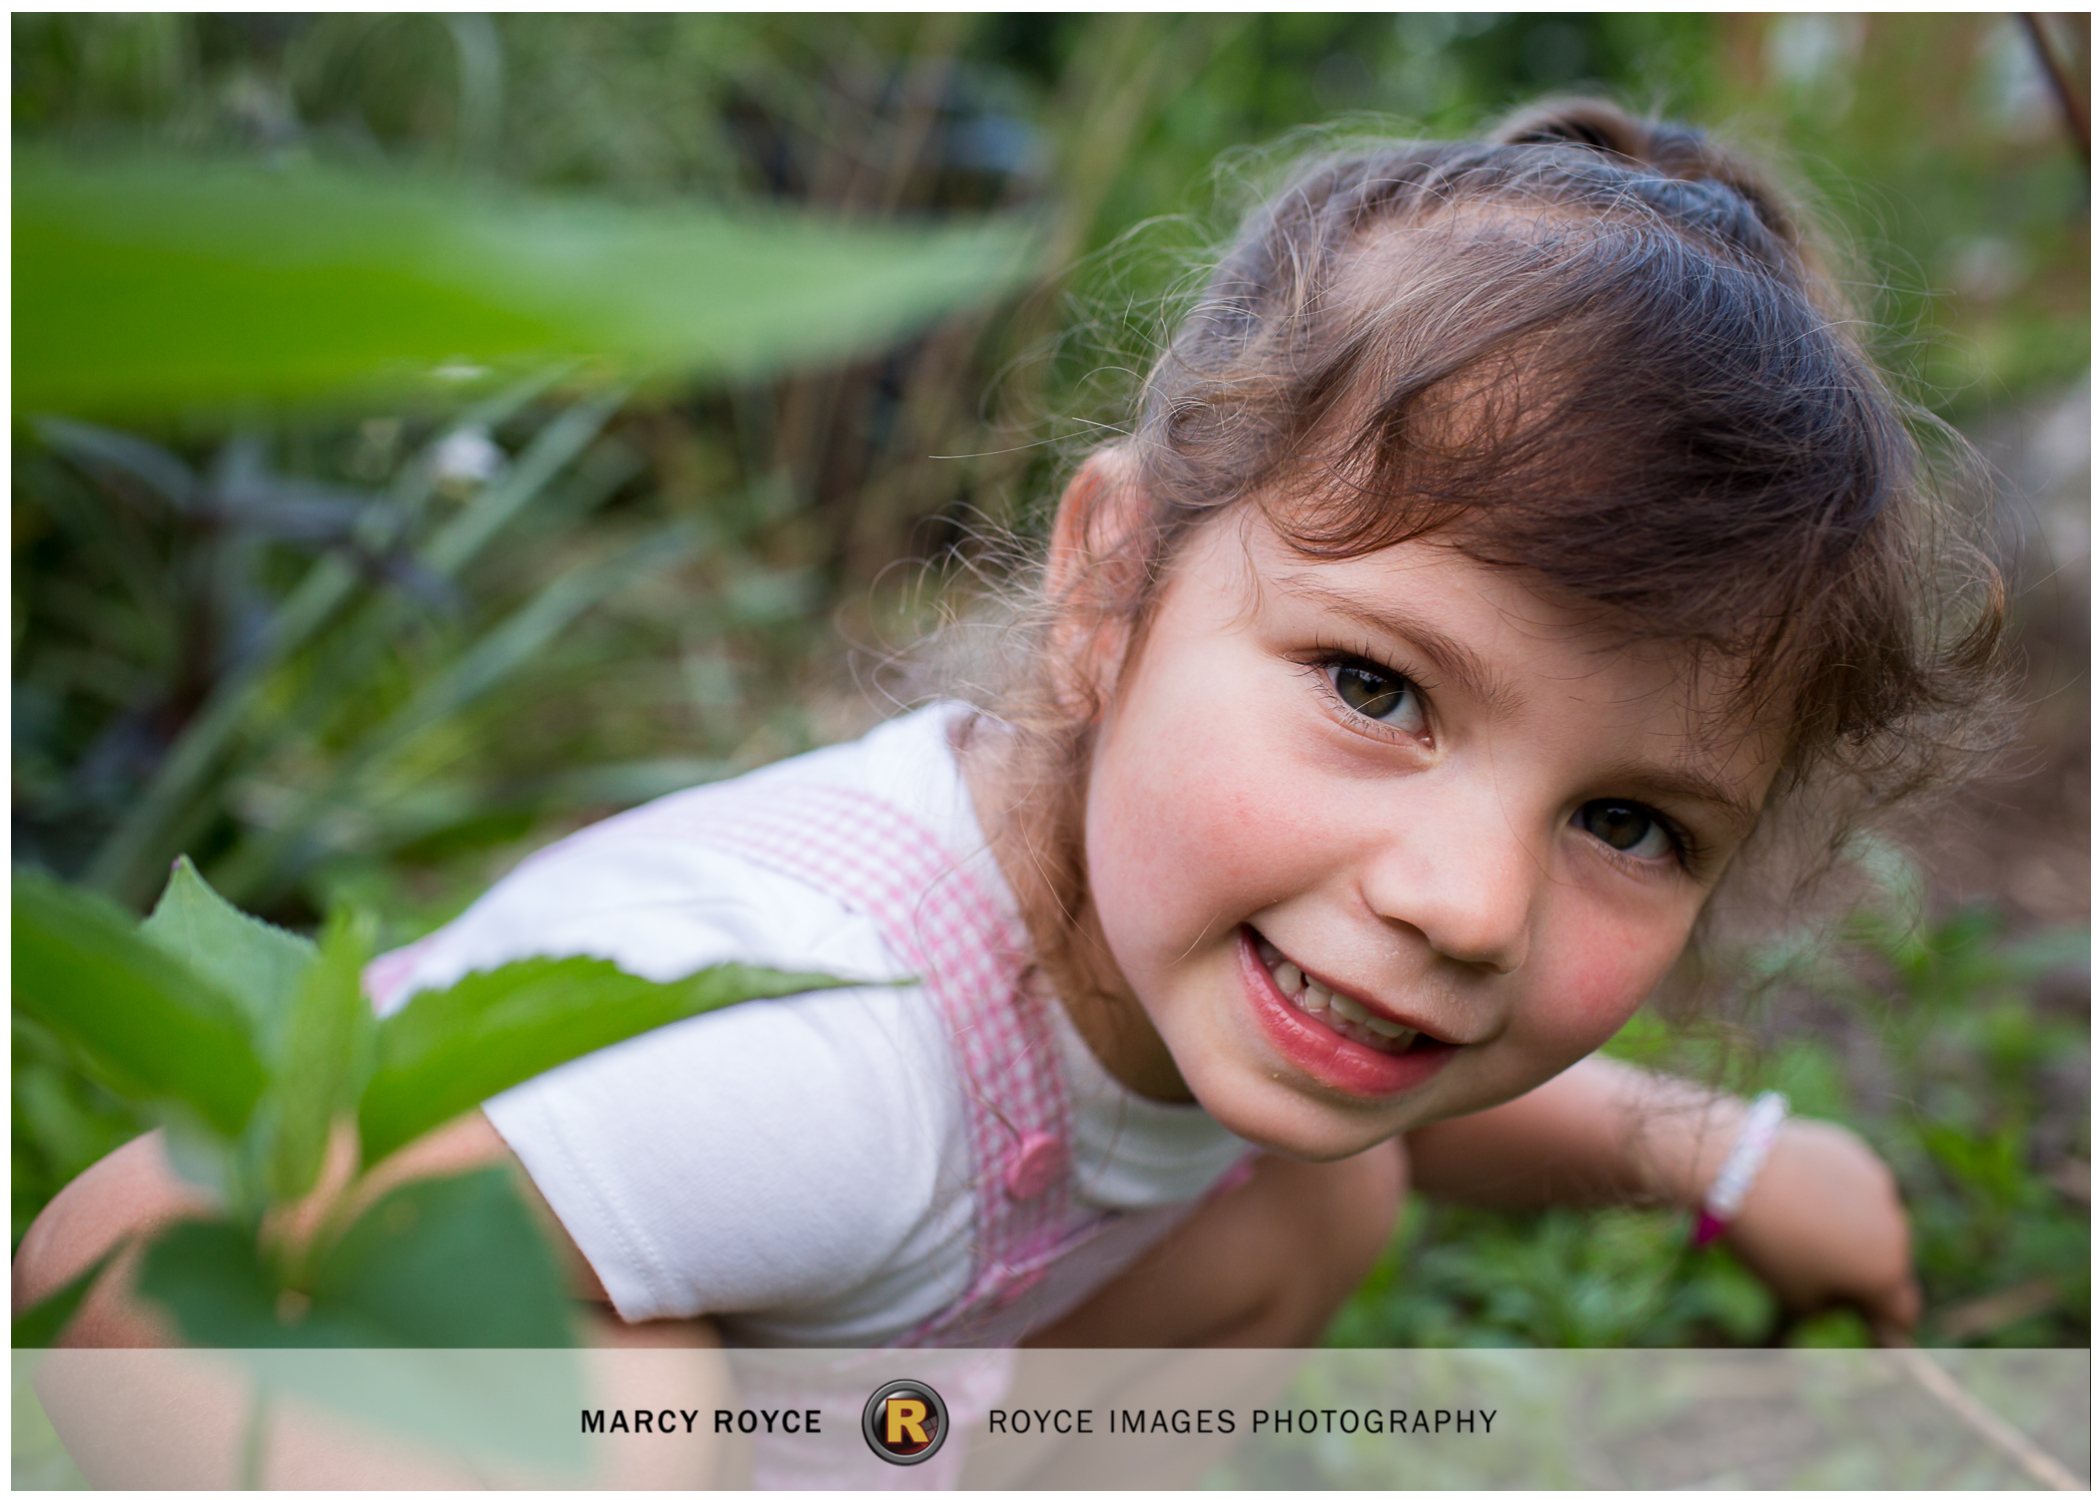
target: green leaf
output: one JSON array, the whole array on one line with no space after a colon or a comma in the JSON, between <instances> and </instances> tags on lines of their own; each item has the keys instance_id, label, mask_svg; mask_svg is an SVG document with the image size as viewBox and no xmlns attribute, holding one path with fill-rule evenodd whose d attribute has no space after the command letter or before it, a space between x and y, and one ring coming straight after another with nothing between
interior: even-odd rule
<instances>
[{"instance_id":1,"label":"green leaf","mask_svg":"<svg viewBox=\"0 0 2100 1500\"><path fill-rule=\"evenodd\" d=\"M313 942L246 914L216 894L185 854L177 859L161 897L138 931L144 937L236 1000L255 1028L253 1034L266 1043L273 1039L280 1014L291 1000L316 951Z\"/></svg>"},{"instance_id":2,"label":"green leaf","mask_svg":"<svg viewBox=\"0 0 2100 1500\"><path fill-rule=\"evenodd\" d=\"M237 1003L139 935L129 917L113 904L31 873L17 872L12 885L13 1005L85 1055L115 1091L137 1098L180 1102L225 1136L239 1133L263 1089L264 1071Z\"/></svg>"},{"instance_id":3,"label":"green leaf","mask_svg":"<svg viewBox=\"0 0 2100 1500\"><path fill-rule=\"evenodd\" d=\"M271 1195L281 1201L305 1196L319 1178L332 1121L354 1103L357 1086L370 1063L375 1020L361 988L361 974L373 948L371 923L338 908L324 932L318 959L309 965L288 1010L277 1065L250 1130L257 1137L264 1181Z\"/></svg>"},{"instance_id":4,"label":"green leaf","mask_svg":"<svg viewBox=\"0 0 2100 1500\"><path fill-rule=\"evenodd\" d=\"M64 1286L41 1301L27 1312L13 1319L11 1344L15 1348L45 1348L50 1346L72 1318L95 1281L125 1243L121 1241Z\"/></svg>"},{"instance_id":5,"label":"green leaf","mask_svg":"<svg viewBox=\"0 0 2100 1500\"><path fill-rule=\"evenodd\" d=\"M172 1226L149 1244L140 1262L138 1292L168 1310L185 1341L199 1346L224 1348L335 1347L360 1343L353 1333L325 1317L315 1318L299 1296L288 1296L259 1257L253 1235L236 1224L221 1220L187 1220Z\"/></svg>"},{"instance_id":6,"label":"green leaf","mask_svg":"<svg viewBox=\"0 0 2100 1500\"><path fill-rule=\"evenodd\" d=\"M1872 1348L1875 1341L1866 1319L1855 1308L1839 1307L1803 1319L1788 1332L1785 1341L1787 1347L1807 1349Z\"/></svg>"},{"instance_id":7,"label":"green leaf","mask_svg":"<svg viewBox=\"0 0 2100 1500\"><path fill-rule=\"evenodd\" d=\"M463 1447L497 1458L580 1468L585 1458L568 1425L549 1430L534 1414L574 1408L584 1393L557 1266L506 1172L416 1183L386 1197L339 1241L324 1268L325 1283L311 1296L286 1290L257 1255L253 1236L224 1221L178 1223L148 1247L140 1268L139 1292L165 1309L189 1344L238 1351L265 1389L297 1395L413 1435L443 1451ZM539 1347L541 1355L491 1364L485 1349Z\"/></svg>"},{"instance_id":8,"label":"green leaf","mask_svg":"<svg viewBox=\"0 0 2100 1500\"><path fill-rule=\"evenodd\" d=\"M354 1308L334 1307L285 1286L259 1255L254 1232L226 1220L188 1220L172 1226L149 1244L141 1260L137 1286L141 1295L166 1309L186 1342L200 1347L249 1349L394 1347L400 1342L387 1327L362 1317Z\"/></svg>"},{"instance_id":9,"label":"green leaf","mask_svg":"<svg viewBox=\"0 0 2100 1500\"><path fill-rule=\"evenodd\" d=\"M140 1265L139 1290L169 1311L186 1341L209 1348L559 1348L575 1343L560 1267L507 1169L494 1168L458 1176L414 1181L387 1194L356 1220L322 1257L308 1289L287 1288L260 1257L253 1234L226 1220L188 1221L175 1225L149 1245Z\"/></svg>"},{"instance_id":10,"label":"green leaf","mask_svg":"<svg viewBox=\"0 0 2100 1500\"><path fill-rule=\"evenodd\" d=\"M735 1003L863 982L728 964L705 969L680 981L661 985L629 975L605 959L531 959L468 975L449 989L421 993L379 1026L377 1067L359 1105L359 1132L367 1165L484 1100L555 1066L664 1024Z\"/></svg>"},{"instance_id":11,"label":"green leaf","mask_svg":"<svg viewBox=\"0 0 2100 1500\"><path fill-rule=\"evenodd\" d=\"M640 370L752 375L875 347L944 313L990 299L1028 270L1026 234L1010 222L936 233L864 228L778 214L521 197L436 179L146 157L96 160L18 149L13 176L14 398L17 411L134 412L260 396L305 396L425 383L432 366L464 359L499 365L559 355L605 356Z\"/></svg>"},{"instance_id":12,"label":"green leaf","mask_svg":"<svg viewBox=\"0 0 2100 1500\"><path fill-rule=\"evenodd\" d=\"M244 1147L245 1137L230 1138L201 1125L191 1116L178 1111L162 1123L162 1145L170 1168L177 1178L198 1188L240 1222L254 1230L270 1206Z\"/></svg>"},{"instance_id":13,"label":"green leaf","mask_svg":"<svg viewBox=\"0 0 2100 1500\"><path fill-rule=\"evenodd\" d=\"M575 1342L561 1268L506 1168L493 1168L451 1177L414 1181L389 1193L352 1224L321 1261L313 1283L314 1309L342 1322L381 1331L392 1347L565 1347Z\"/></svg>"}]
</instances>

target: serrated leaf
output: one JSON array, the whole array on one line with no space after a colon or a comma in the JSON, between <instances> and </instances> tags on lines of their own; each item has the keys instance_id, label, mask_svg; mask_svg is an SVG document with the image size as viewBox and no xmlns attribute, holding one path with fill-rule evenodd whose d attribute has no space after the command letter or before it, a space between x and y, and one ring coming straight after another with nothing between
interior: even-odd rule
<instances>
[{"instance_id":1,"label":"serrated leaf","mask_svg":"<svg viewBox=\"0 0 2100 1500\"><path fill-rule=\"evenodd\" d=\"M344 1323L379 1330L393 1347L562 1348L575 1342L561 1268L506 1168L493 1168L451 1177L414 1181L387 1194L350 1226L320 1262L312 1287L314 1309Z\"/></svg>"},{"instance_id":2,"label":"serrated leaf","mask_svg":"<svg viewBox=\"0 0 2100 1500\"><path fill-rule=\"evenodd\" d=\"M141 935L229 994L256 1026L255 1034L269 1049L281 1011L289 1003L317 950L311 941L246 914L218 895L185 855L177 859L158 902L139 930Z\"/></svg>"},{"instance_id":3,"label":"serrated leaf","mask_svg":"<svg viewBox=\"0 0 2100 1500\"><path fill-rule=\"evenodd\" d=\"M110 902L34 874L17 872L12 891L12 973L14 1006L86 1056L113 1089L137 1099L177 1101L223 1135L236 1135L248 1119L264 1085L264 1070L237 1002L138 934L130 918Z\"/></svg>"},{"instance_id":4,"label":"serrated leaf","mask_svg":"<svg viewBox=\"0 0 2100 1500\"><path fill-rule=\"evenodd\" d=\"M471 974L446 990L422 992L378 1027L376 1068L359 1104L358 1129L367 1165L488 1098L564 1062L668 1023L751 999L773 998L866 981L776 971L735 964L715 966L668 984L651 983L598 958L534 958Z\"/></svg>"},{"instance_id":5,"label":"serrated leaf","mask_svg":"<svg viewBox=\"0 0 2100 1500\"><path fill-rule=\"evenodd\" d=\"M276 1066L250 1130L260 1136L258 1155L269 1194L280 1201L301 1197L312 1189L320 1175L332 1121L351 1106L370 1059L375 1020L362 992L361 975L372 949L371 923L338 908L325 930L318 957L307 966L285 1014Z\"/></svg>"},{"instance_id":6,"label":"serrated leaf","mask_svg":"<svg viewBox=\"0 0 2100 1500\"><path fill-rule=\"evenodd\" d=\"M125 1244L120 1241L64 1286L12 1321L12 1348L48 1348L70 1321L98 1277Z\"/></svg>"}]
</instances>

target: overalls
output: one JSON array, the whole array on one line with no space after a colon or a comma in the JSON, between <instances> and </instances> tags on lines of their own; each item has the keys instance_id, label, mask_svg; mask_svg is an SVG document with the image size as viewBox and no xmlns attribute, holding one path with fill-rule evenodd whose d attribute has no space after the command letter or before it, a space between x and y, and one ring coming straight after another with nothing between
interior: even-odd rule
<instances>
[{"instance_id":1,"label":"overalls","mask_svg":"<svg viewBox=\"0 0 2100 1500\"><path fill-rule=\"evenodd\" d=\"M962 1084L976 1213L971 1282L959 1296L896 1341L898 1346L1004 1350L1077 1305L1186 1217L1196 1203L1127 1212L1089 1208L1075 1202L1068 1105L1046 1007L1057 1002L1032 986L1027 934L962 860L927 829L885 799L820 781L767 778L752 786L740 781L637 809L580 833L578 839L637 832L706 845L805 882L873 922L891 951L941 1010ZM1005 1358L959 1364L944 1393L959 1427L997 1401L1005 1386ZM759 1443L757 1480L760 1488L826 1482L822 1476L800 1473L791 1446ZM836 1393L801 1390L796 1399L826 1407L826 1424L858 1425L858 1379L848 1379ZM381 999L408 977L411 949L375 961L367 985ZM922 1470L892 1471L897 1487L937 1487L953 1479L946 1449ZM762 1360L739 1362L739 1385L764 1380ZM1251 1169L1251 1151L1214 1191L1228 1191Z\"/></svg>"}]
</instances>

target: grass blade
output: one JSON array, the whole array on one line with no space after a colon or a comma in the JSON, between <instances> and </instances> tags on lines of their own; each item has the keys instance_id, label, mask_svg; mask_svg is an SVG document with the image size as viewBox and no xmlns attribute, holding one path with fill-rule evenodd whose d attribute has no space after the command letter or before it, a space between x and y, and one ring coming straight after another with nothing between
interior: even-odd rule
<instances>
[{"instance_id":1,"label":"grass blade","mask_svg":"<svg viewBox=\"0 0 2100 1500\"><path fill-rule=\"evenodd\" d=\"M541 650L584 611L643 576L688 558L699 544L699 530L691 523L681 521L660 529L612 557L553 580L535 598L496 625L337 762L332 778L308 790L278 826L245 839L215 870L218 885L244 900L281 878L284 859L325 811L355 802L354 787L407 747L418 733L444 721L532 662Z\"/></svg>"},{"instance_id":2,"label":"grass blade","mask_svg":"<svg viewBox=\"0 0 2100 1500\"><path fill-rule=\"evenodd\" d=\"M250 722L270 682L270 671L323 630L357 591L358 573L338 558L325 558L313 565L271 618L255 651L224 675L161 762L144 794L98 849L83 879L86 885L124 900L143 899L155 872L180 844L181 820L205 802L200 793L223 763L228 746L241 726ZM561 373L548 370L527 378L467 410L431 447L431 451L455 431L502 421L542 393ZM427 461L409 466L396 486L395 501L410 513L420 509L433 485L433 466ZM287 732L285 719L273 714L271 743ZM542 446L537 440L517 466L522 468Z\"/></svg>"}]
</instances>

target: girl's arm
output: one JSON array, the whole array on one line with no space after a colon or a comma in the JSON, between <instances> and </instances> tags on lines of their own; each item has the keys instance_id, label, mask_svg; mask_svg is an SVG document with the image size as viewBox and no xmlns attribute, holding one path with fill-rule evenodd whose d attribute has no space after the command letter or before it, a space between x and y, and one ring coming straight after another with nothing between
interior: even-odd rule
<instances>
[{"instance_id":1,"label":"girl's arm","mask_svg":"<svg viewBox=\"0 0 2100 1500\"><path fill-rule=\"evenodd\" d=\"M189 1367L104 1353L71 1356L62 1348L40 1364L36 1384L48 1415L89 1479L100 1486L222 1488L235 1483L249 1404L243 1379L216 1366ZM180 1342L164 1314L133 1292L138 1245L172 1220L211 1214L210 1198L172 1172L158 1132L151 1132L96 1163L53 1199L27 1233L13 1263L13 1301L17 1315L63 1286L120 1241L134 1241L105 1271L64 1333L63 1345L79 1350L162 1349ZM591 1382L598 1405L631 1405L677 1398L694 1407L716 1405L728 1391L713 1324L705 1319L627 1324L612 1313L597 1277L519 1168L518 1175L569 1268L573 1292L593 1304L585 1317ZM490 1476L413 1444L375 1441L372 1429L342 1424L323 1411L278 1411L265 1444L265 1487L378 1488L453 1488L486 1482ZM404 1149L373 1176L375 1195L414 1177L445 1175L516 1160L486 1117L475 1111ZM711 1440L671 1447L611 1441L593 1457L603 1466L597 1479L617 1488L704 1486L723 1456ZM610 1350L702 1350L690 1360L625 1359Z\"/></svg>"},{"instance_id":2,"label":"girl's arm","mask_svg":"<svg viewBox=\"0 0 2100 1500\"><path fill-rule=\"evenodd\" d=\"M64 1343L77 1346L154 1347L180 1342L159 1312L131 1295L139 1245L173 1219L211 1215L210 1196L178 1176L168 1162L159 1130L129 1142L81 1174L45 1207L25 1236L12 1267L12 1301L18 1315L63 1286L122 1240L133 1241L99 1280L66 1330ZM402 1149L373 1173L365 1191L371 1198L415 1178L448 1175L496 1164L516 1165L515 1156L478 1109ZM596 1275L520 1167L515 1174L561 1256L576 1296L598 1303L608 1300ZM321 1190L299 1207L305 1217L317 1219L329 1190L325 1178Z\"/></svg>"},{"instance_id":3,"label":"girl's arm","mask_svg":"<svg viewBox=\"0 0 2100 1500\"><path fill-rule=\"evenodd\" d=\"M1739 1099L1594 1056L1504 1106L1422 1128L1407 1137L1415 1185L1431 1195L1496 1208L1646 1204L1697 1208L1734 1143L1746 1105ZM1726 1237L1737 1254L1795 1311L1840 1301L1858 1304L1883 1338L1902 1335L1918 1316L1919 1296L1910 1272L1909 1225L1890 1170L1853 1133L1829 1123L1795 1119L1785 1124Z\"/></svg>"}]
</instances>

